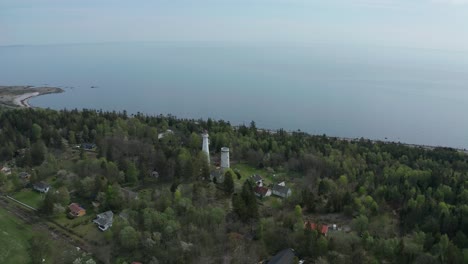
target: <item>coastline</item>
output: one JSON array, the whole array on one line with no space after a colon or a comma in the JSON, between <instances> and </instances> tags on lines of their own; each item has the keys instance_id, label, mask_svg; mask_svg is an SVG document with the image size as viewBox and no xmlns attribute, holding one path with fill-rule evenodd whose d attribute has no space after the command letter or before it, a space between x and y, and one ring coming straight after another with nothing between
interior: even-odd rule
<instances>
[{"instance_id":1,"label":"coastline","mask_svg":"<svg viewBox=\"0 0 468 264\"><path fill-rule=\"evenodd\" d=\"M29 93L21 95L15 97L14 102L14 103L20 107L26 108L30 108L31 106L29 103L29 99L37 96L41 94L39 92L35 92L33 93Z\"/></svg>"},{"instance_id":2,"label":"coastline","mask_svg":"<svg viewBox=\"0 0 468 264\"><path fill-rule=\"evenodd\" d=\"M29 104L29 99L39 96L43 95L57 93L61 93L65 91L61 88L55 87L43 87L21 86L0 86L0 106L11 108L29 108L34 107Z\"/></svg>"},{"instance_id":3,"label":"coastline","mask_svg":"<svg viewBox=\"0 0 468 264\"><path fill-rule=\"evenodd\" d=\"M61 93L66 92L62 89L57 87L44 87L22 86L0 86L0 107L15 108L36 108L30 105L29 100L35 97L48 94ZM425 144L418 144L380 139L365 139L370 141L374 144L380 142L391 144L401 144L409 147L422 148L428 150L432 150L436 148L448 148L456 150L468 155L468 149L460 147L452 147L441 145L436 146ZM334 138L338 140L352 142L360 141L360 138L351 138L327 135L328 138ZM261 129L260 127L257 131L273 134L277 133L278 129ZM296 132L295 130L284 130L289 134ZM233 125L233 129L238 129L240 125ZM305 132L306 134L313 135L309 133Z\"/></svg>"}]
</instances>

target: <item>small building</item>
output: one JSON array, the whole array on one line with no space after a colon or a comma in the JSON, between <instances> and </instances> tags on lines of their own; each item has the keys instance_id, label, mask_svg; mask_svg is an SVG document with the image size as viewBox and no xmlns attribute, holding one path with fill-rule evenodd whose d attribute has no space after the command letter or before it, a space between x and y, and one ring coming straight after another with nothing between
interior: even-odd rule
<instances>
[{"instance_id":1,"label":"small building","mask_svg":"<svg viewBox=\"0 0 468 264\"><path fill-rule=\"evenodd\" d=\"M309 228L310 230L314 230L321 234L325 236L327 235L329 229L328 225L322 224L318 224L311 222L307 221L305 224L305 228Z\"/></svg>"},{"instance_id":2,"label":"small building","mask_svg":"<svg viewBox=\"0 0 468 264\"><path fill-rule=\"evenodd\" d=\"M23 172L25 171L21 172L18 174L18 177L23 180L30 180L31 175L27 172Z\"/></svg>"},{"instance_id":3,"label":"small building","mask_svg":"<svg viewBox=\"0 0 468 264\"><path fill-rule=\"evenodd\" d=\"M151 177L156 179L160 178L158 177L160 176L158 170L157 172L155 168L150 174Z\"/></svg>"},{"instance_id":4,"label":"small building","mask_svg":"<svg viewBox=\"0 0 468 264\"><path fill-rule=\"evenodd\" d=\"M287 197L291 196L292 192L291 189L285 186L280 185L276 184L278 185L274 185L272 189L272 194L283 198L287 198Z\"/></svg>"},{"instance_id":5,"label":"small building","mask_svg":"<svg viewBox=\"0 0 468 264\"><path fill-rule=\"evenodd\" d=\"M216 179L216 183L223 183L224 181L224 170L218 168L214 170L210 173L210 180L213 181Z\"/></svg>"},{"instance_id":6,"label":"small building","mask_svg":"<svg viewBox=\"0 0 468 264\"><path fill-rule=\"evenodd\" d=\"M12 171L11 173L11 168L7 167L8 166L3 166L0 171L4 174L7 175L11 175Z\"/></svg>"},{"instance_id":7,"label":"small building","mask_svg":"<svg viewBox=\"0 0 468 264\"><path fill-rule=\"evenodd\" d=\"M113 212L111 211L107 211L103 213L97 215L97 218L93 220L94 223L98 225L98 227L101 231L105 231L111 227L113 222Z\"/></svg>"},{"instance_id":8,"label":"small building","mask_svg":"<svg viewBox=\"0 0 468 264\"><path fill-rule=\"evenodd\" d=\"M73 203L68 206L69 210L70 210L69 215L74 218L84 216L86 214L86 210L78 204L76 203Z\"/></svg>"},{"instance_id":9,"label":"small building","mask_svg":"<svg viewBox=\"0 0 468 264\"><path fill-rule=\"evenodd\" d=\"M50 187L50 185L46 183L41 181L42 182L34 183L33 185L33 189L39 192L43 193L47 193L49 191Z\"/></svg>"},{"instance_id":10,"label":"small building","mask_svg":"<svg viewBox=\"0 0 468 264\"><path fill-rule=\"evenodd\" d=\"M252 181L254 182L256 186L263 187L263 178L259 175L255 174L251 176Z\"/></svg>"},{"instance_id":11,"label":"small building","mask_svg":"<svg viewBox=\"0 0 468 264\"><path fill-rule=\"evenodd\" d=\"M258 186L254 188L254 192L257 197L262 198L266 197L271 196L271 190L265 187L262 187Z\"/></svg>"},{"instance_id":12,"label":"small building","mask_svg":"<svg viewBox=\"0 0 468 264\"><path fill-rule=\"evenodd\" d=\"M268 261L267 264L294 264L296 255L294 250L290 248L289 249L285 249L279 252ZM299 263L304 263L300 261L299 261Z\"/></svg>"},{"instance_id":13,"label":"small building","mask_svg":"<svg viewBox=\"0 0 468 264\"><path fill-rule=\"evenodd\" d=\"M171 130L169 129L168 128L165 132L161 133L158 134L158 140L159 140L163 139L166 135L170 135L175 133Z\"/></svg>"},{"instance_id":14,"label":"small building","mask_svg":"<svg viewBox=\"0 0 468 264\"><path fill-rule=\"evenodd\" d=\"M96 148L96 144L92 143L82 143L81 146L82 149L87 150L92 150Z\"/></svg>"}]
</instances>

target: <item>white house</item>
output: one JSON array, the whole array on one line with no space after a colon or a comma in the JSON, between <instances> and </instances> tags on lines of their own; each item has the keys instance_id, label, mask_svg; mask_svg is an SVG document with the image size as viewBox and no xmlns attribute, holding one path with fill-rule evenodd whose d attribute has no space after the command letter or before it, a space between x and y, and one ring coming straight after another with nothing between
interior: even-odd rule
<instances>
[{"instance_id":1,"label":"white house","mask_svg":"<svg viewBox=\"0 0 468 264\"><path fill-rule=\"evenodd\" d=\"M280 185L276 184L278 185L274 185L272 189L272 194L283 198L287 198L287 197L291 196L292 192L291 189L285 186Z\"/></svg>"},{"instance_id":2,"label":"white house","mask_svg":"<svg viewBox=\"0 0 468 264\"><path fill-rule=\"evenodd\" d=\"M50 187L50 185L44 182L40 182L33 184L33 189L39 192L43 193L47 193L49 191Z\"/></svg>"},{"instance_id":3,"label":"white house","mask_svg":"<svg viewBox=\"0 0 468 264\"><path fill-rule=\"evenodd\" d=\"M97 215L97 218L92 221L97 224L99 229L102 231L105 231L111 227L113 222L113 212L111 211L107 211L103 213Z\"/></svg>"}]
</instances>

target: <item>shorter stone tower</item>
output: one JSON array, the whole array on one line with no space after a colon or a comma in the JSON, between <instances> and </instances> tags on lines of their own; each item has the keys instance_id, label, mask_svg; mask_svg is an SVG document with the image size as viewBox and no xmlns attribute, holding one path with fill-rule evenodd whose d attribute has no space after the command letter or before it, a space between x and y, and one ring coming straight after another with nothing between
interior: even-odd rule
<instances>
[{"instance_id":1,"label":"shorter stone tower","mask_svg":"<svg viewBox=\"0 0 468 264\"><path fill-rule=\"evenodd\" d=\"M229 152L230 152L229 148L225 147L221 148L221 168L224 170L230 168L230 163Z\"/></svg>"}]
</instances>

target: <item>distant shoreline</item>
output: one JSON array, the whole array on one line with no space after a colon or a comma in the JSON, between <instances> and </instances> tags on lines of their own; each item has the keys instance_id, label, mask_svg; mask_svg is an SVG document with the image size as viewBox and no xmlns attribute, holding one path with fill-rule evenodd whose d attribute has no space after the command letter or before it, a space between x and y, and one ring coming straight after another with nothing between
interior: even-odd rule
<instances>
[{"instance_id":1,"label":"distant shoreline","mask_svg":"<svg viewBox=\"0 0 468 264\"><path fill-rule=\"evenodd\" d=\"M29 99L39 96L43 95L57 93L61 93L65 91L61 88L55 87L44 87L22 86L0 86L0 106L11 108L29 108L33 107L29 103Z\"/></svg>"},{"instance_id":2,"label":"distant shoreline","mask_svg":"<svg viewBox=\"0 0 468 264\"><path fill-rule=\"evenodd\" d=\"M48 94L63 93L63 89L56 87L44 87L22 86L0 86L0 107L17 108L36 108L30 105L29 100L35 97ZM423 148L427 150L432 150L436 148L444 147L454 149L464 153L468 155L468 149L457 147L450 147L441 145L437 146L433 146L425 144L416 144L392 141L391 140L373 139L365 139L375 143L379 142L388 143L401 144L410 147L416 147ZM360 140L360 138L352 138L332 136L328 136L326 137L338 139L342 141L355 142ZM259 132L264 132L274 134L280 129L258 129ZM298 131L292 130L284 130L290 134ZM234 130L240 126L233 125ZM309 133L305 134L314 135Z\"/></svg>"}]
</instances>

